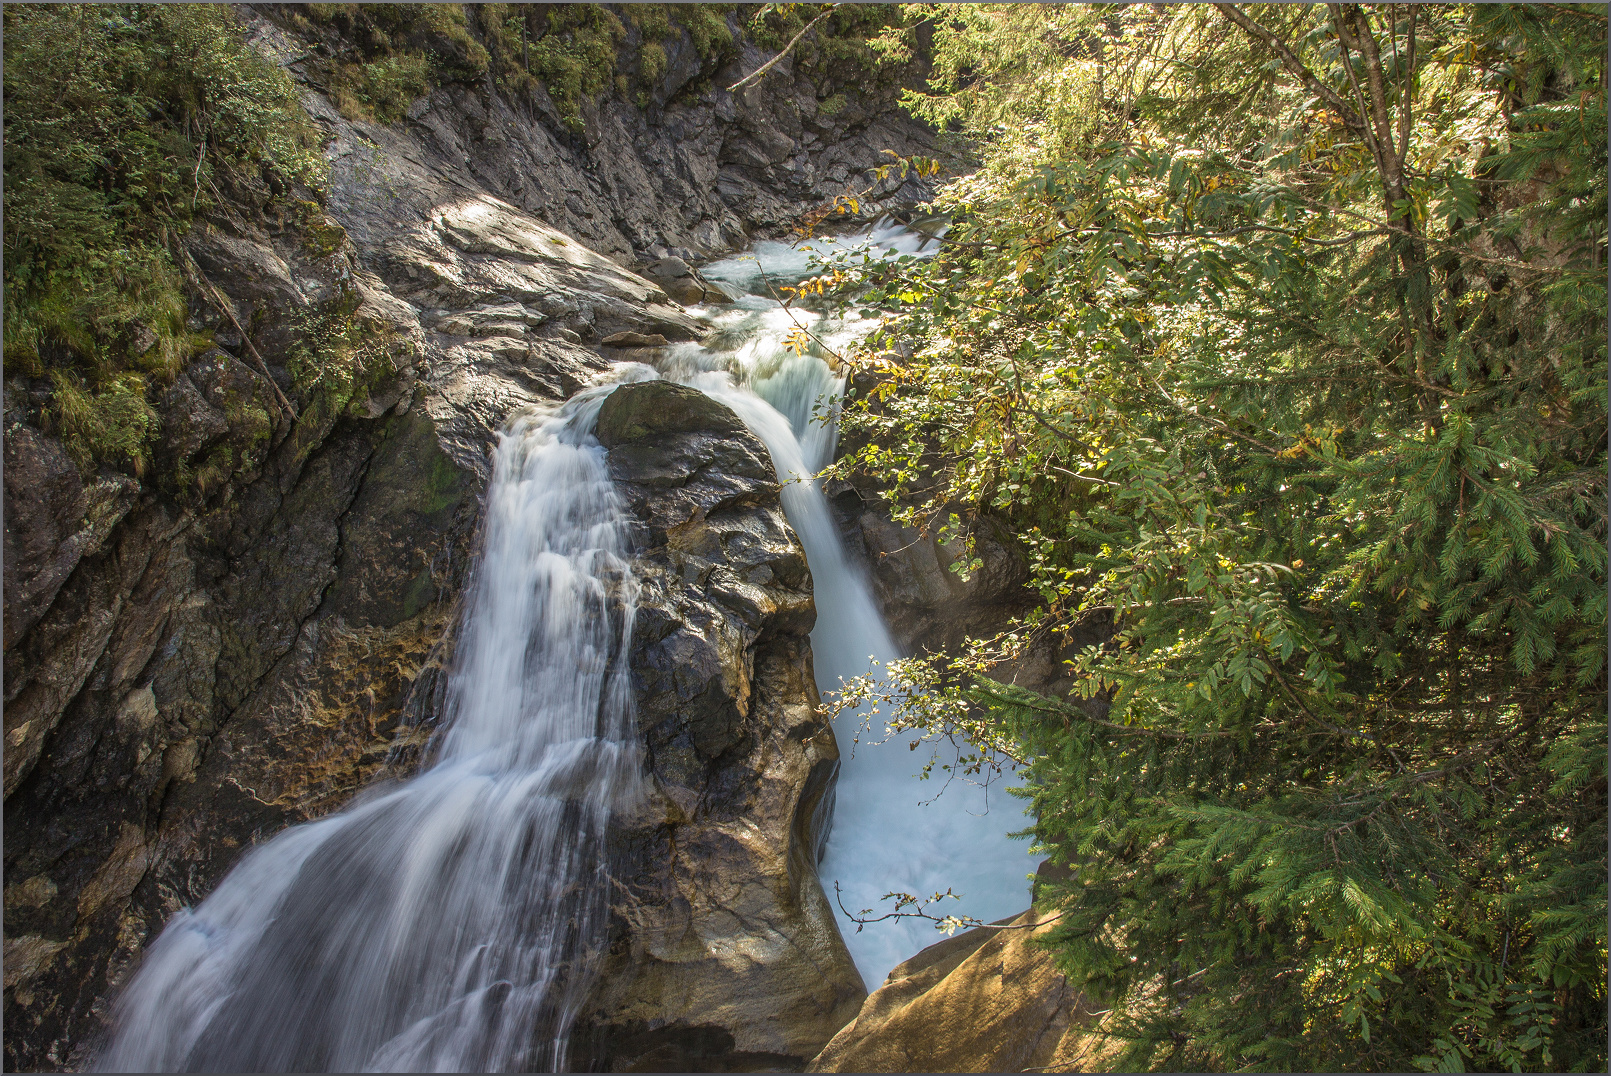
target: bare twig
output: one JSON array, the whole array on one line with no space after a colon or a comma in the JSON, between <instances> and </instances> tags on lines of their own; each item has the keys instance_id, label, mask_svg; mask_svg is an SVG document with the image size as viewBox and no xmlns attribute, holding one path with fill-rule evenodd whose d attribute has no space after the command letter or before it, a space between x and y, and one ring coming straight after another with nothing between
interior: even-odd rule
<instances>
[{"instance_id":1,"label":"bare twig","mask_svg":"<svg viewBox=\"0 0 1611 1076\"><path fill-rule=\"evenodd\" d=\"M298 416L298 411L285 396L271 374L265 361L236 317L231 303L205 275L188 252L181 248L185 264L214 305L226 316L239 334L259 370L266 378L280 404L294 421Z\"/></svg>"},{"instance_id":2,"label":"bare twig","mask_svg":"<svg viewBox=\"0 0 1611 1076\"><path fill-rule=\"evenodd\" d=\"M1062 910L1048 917L1027 923L986 923L971 916L936 916L920 909L925 909L933 901L923 901L904 893L888 893L884 898L897 897L897 910L874 918L865 918L849 911L843 904L841 884L836 880L834 884L836 900L840 909L849 920L858 924L858 930L863 926L892 919L915 918L926 919L940 925L974 929L988 929L997 931L1014 930L1034 930L1058 920L1063 915ZM947 890L945 894L936 894L936 898L951 897L957 900L956 895ZM899 910L909 905L919 907L919 911L905 911Z\"/></svg>"},{"instance_id":3,"label":"bare twig","mask_svg":"<svg viewBox=\"0 0 1611 1076\"><path fill-rule=\"evenodd\" d=\"M734 92L753 83L763 76L789 53L799 40L838 5L833 4L823 11L790 40L779 53L760 67L728 88L728 92Z\"/></svg>"}]
</instances>

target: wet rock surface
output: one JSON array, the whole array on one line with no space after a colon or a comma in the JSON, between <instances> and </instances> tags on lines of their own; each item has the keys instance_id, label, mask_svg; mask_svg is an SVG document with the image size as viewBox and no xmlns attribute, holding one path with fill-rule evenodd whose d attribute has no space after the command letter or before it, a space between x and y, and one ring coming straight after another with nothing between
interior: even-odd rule
<instances>
[{"instance_id":1,"label":"wet rock surface","mask_svg":"<svg viewBox=\"0 0 1611 1076\"><path fill-rule=\"evenodd\" d=\"M419 733L476 515L475 483L443 455L427 418L412 413L377 421L339 420L305 459L288 429L260 463L256 479L182 506L146 489L102 548L83 555L41 620L6 651L7 776L5 874L7 1063L12 1070L77 1066L99 1032L107 995L143 945L180 906L201 900L251 842L338 807L393 760L404 764ZM68 510L52 520L77 534L85 517Z\"/></svg>"},{"instance_id":2,"label":"wet rock surface","mask_svg":"<svg viewBox=\"0 0 1611 1076\"><path fill-rule=\"evenodd\" d=\"M642 586L632 659L639 725L649 756L651 792L637 810L612 825L612 944L573 1036L571 1064L598 1071L739 1071L800 1068L855 1012L866 991L839 935L815 871L831 817L833 781L839 756L831 727L816 714L808 634L815 620L805 559L783 513L765 448L725 406L680 385L652 380L618 388L599 413L599 438L609 449L611 470L640 526L636 567Z\"/></svg>"}]
</instances>

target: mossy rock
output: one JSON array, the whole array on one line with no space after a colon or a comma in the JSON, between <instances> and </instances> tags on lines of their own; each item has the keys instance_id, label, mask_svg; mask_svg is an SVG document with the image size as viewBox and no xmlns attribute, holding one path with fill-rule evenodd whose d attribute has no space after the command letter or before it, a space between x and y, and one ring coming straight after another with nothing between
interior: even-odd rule
<instances>
[{"instance_id":1,"label":"mossy rock","mask_svg":"<svg viewBox=\"0 0 1611 1076\"><path fill-rule=\"evenodd\" d=\"M694 389L664 379L621 385L605 400L597 419L596 436L603 445L611 447L666 435L699 432L738 434L745 432L744 424L729 407Z\"/></svg>"}]
</instances>

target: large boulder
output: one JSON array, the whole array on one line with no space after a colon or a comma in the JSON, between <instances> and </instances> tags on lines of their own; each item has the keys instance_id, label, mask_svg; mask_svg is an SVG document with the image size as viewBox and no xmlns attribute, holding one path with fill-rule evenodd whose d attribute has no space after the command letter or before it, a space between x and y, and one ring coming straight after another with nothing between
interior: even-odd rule
<instances>
[{"instance_id":1,"label":"large boulder","mask_svg":"<svg viewBox=\"0 0 1611 1076\"><path fill-rule=\"evenodd\" d=\"M657 282L673 300L684 305L692 305L708 301L726 301L730 296L709 282L685 260L675 256L657 259L642 270L645 276Z\"/></svg>"},{"instance_id":2,"label":"large boulder","mask_svg":"<svg viewBox=\"0 0 1611 1076\"><path fill-rule=\"evenodd\" d=\"M624 386L611 394L601 408L596 425L596 436L601 443L611 448L635 442L661 447L660 437L667 434L704 433L734 437L735 444L747 445L744 424L731 409L696 389L665 380L653 380Z\"/></svg>"},{"instance_id":3,"label":"large boulder","mask_svg":"<svg viewBox=\"0 0 1611 1076\"><path fill-rule=\"evenodd\" d=\"M764 445L723 405L681 385L652 380L618 387L600 411L596 435L609 447L611 471L641 528L636 570L641 586L631 659L638 703L638 724L649 757L652 791L639 809L612 822L612 931L609 951L573 1034L570 1064L581 1071L740 1071L801 1068L856 1011L866 991L838 931L815 872L831 816L838 752L832 729L817 712L808 637L815 618L804 555L784 517Z\"/></svg>"},{"instance_id":4,"label":"large boulder","mask_svg":"<svg viewBox=\"0 0 1611 1076\"><path fill-rule=\"evenodd\" d=\"M890 972L883 985L869 996L855 1020L839 1032L807 1068L813 1072L957 1072L1104 1071L1101 1041L1092 1031L1097 1017L1082 995L1071 989L1048 953L1032 944L1054 918L1032 910L992 925L980 927L928 947Z\"/></svg>"}]
</instances>

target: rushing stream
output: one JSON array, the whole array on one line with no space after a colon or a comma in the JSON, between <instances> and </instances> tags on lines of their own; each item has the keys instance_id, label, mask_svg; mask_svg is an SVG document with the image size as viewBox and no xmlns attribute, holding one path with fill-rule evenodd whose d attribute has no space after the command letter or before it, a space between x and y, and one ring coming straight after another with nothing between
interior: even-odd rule
<instances>
[{"instance_id":1,"label":"rushing stream","mask_svg":"<svg viewBox=\"0 0 1611 1076\"><path fill-rule=\"evenodd\" d=\"M442 723L429 764L411 780L371 787L343 812L284 832L248 854L204 903L175 914L114 1006L115 1034L97 1063L103 1071L563 1071L568 1033L606 936L605 836L611 814L641 793L642 769L627 661L636 606L626 519L592 426L611 384L601 384L548 412L518 416L496 449L483 542ZM749 255L707 267L706 274L731 286L735 301L702 311L717 327L704 344L667 348L659 371L728 403L769 447L783 488L783 506L807 553L819 616L812 637L818 683L824 691L897 655L865 581L848 560L827 502L812 475L832 459L840 381L820 358L794 354L784 342L799 317L831 345L850 342L869 325L784 308L756 291L809 274L807 252L764 242ZM832 899L837 881L847 909L885 911L884 892L954 890L964 898L941 909L991 920L1021 911L1028 901L1024 847L1004 837L1022 817L1002 792L954 780L946 789L914 778L922 759L900 738L880 744L881 728L854 745L855 718L838 727L844 757L822 877ZM939 938L924 921L888 921L861 929L841 917L845 938L866 982L875 987L891 967ZM876 250L919 252L921 236L889 229L854 239ZM618 379L655 376L647 366L622 364Z\"/></svg>"},{"instance_id":2,"label":"rushing stream","mask_svg":"<svg viewBox=\"0 0 1611 1076\"><path fill-rule=\"evenodd\" d=\"M117 1035L98 1063L104 1071L564 1071L567 1031L588 984L575 971L593 965L606 928L603 838L612 809L638 792L642 767L627 664L636 592L627 557L627 528L602 449L589 433L608 385L583 393L552 414L519 417L501 439L488 492L485 543L434 762L411 781L372 789L339 814L288 830L249 854L204 903L173 917L115 1007Z\"/></svg>"},{"instance_id":3,"label":"rushing stream","mask_svg":"<svg viewBox=\"0 0 1611 1076\"><path fill-rule=\"evenodd\" d=\"M784 307L767 293L815 273L812 259L838 250L875 256L925 255L932 245L923 235L897 227L879 227L861 235L815 240L808 244L757 243L749 253L703 267L705 277L738 293L734 302L705 310L717 328L702 345L675 345L662 365L667 373L730 405L769 448L783 488L784 510L802 542L811 571L818 617L811 637L816 681L824 693L898 655L863 575L848 560L828 502L812 476L833 460L836 427L831 418L844 385L819 356L795 353L786 340L799 323L832 350L850 344L874 327L851 312L841 316ZM928 921L907 918L859 925L848 916L872 908L871 920L895 909L883 896L897 890L926 898L949 889L961 898L931 907L936 914L963 914L988 922L1022 912L1029 904L1027 845L1005 835L1026 825L1021 806L997 784L988 787L959 778L920 780L916 774L927 756L910 748L915 732L889 738L879 723L860 733L859 713L841 715L835 726L843 754L833 826L820 874L850 950L870 990L878 986L892 967L942 938Z\"/></svg>"}]
</instances>

